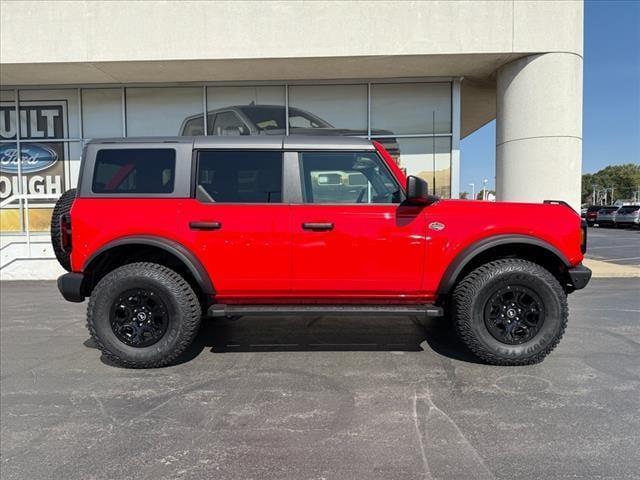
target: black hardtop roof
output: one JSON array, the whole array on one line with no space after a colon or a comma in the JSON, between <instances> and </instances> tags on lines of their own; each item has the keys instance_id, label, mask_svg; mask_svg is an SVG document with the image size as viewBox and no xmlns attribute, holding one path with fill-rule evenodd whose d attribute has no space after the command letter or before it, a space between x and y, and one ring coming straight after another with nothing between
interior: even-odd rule
<instances>
[{"instance_id":1,"label":"black hardtop roof","mask_svg":"<svg viewBox=\"0 0 640 480\"><path fill-rule=\"evenodd\" d=\"M245 135L240 136L208 136L186 137L173 136L151 137L136 137L91 139L87 144L119 144L123 145L132 144L146 144L160 146L166 146L173 143L184 144L192 144L195 149L211 149L234 148L261 149L324 150L375 150L372 141L365 138L331 135L312 136L302 135L285 136L279 135Z\"/></svg>"}]
</instances>

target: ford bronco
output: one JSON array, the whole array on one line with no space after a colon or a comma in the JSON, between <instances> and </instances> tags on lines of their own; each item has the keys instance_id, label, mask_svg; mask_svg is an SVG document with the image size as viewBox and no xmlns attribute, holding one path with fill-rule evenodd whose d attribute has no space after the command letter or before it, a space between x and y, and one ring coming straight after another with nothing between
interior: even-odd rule
<instances>
[{"instance_id":1,"label":"ford bronco","mask_svg":"<svg viewBox=\"0 0 640 480\"><path fill-rule=\"evenodd\" d=\"M380 143L359 138L296 136L222 136L96 140L86 144L77 190L67 191L58 201L52 217L52 242L58 259L67 272L57 282L64 299L78 303L88 297L87 327L105 356L121 365L140 368L164 366L175 361L195 339L203 316L284 315L401 315L449 318L462 342L484 362L506 366L538 363L558 345L568 320L567 294L586 285L592 272L581 264L586 247L586 226L568 205L558 200L537 204L442 200L429 194L427 182L415 176L406 177Z\"/></svg>"}]
</instances>

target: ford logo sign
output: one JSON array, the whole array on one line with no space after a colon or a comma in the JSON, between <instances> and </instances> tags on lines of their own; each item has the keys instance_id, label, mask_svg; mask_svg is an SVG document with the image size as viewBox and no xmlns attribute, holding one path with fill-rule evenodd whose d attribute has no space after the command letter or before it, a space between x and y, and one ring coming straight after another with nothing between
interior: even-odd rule
<instances>
[{"instance_id":1,"label":"ford logo sign","mask_svg":"<svg viewBox=\"0 0 640 480\"><path fill-rule=\"evenodd\" d=\"M45 145L35 143L21 144L21 172L26 174L44 170L54 165L58 159L58 155L55 150ZM18 163L17 148L15 144L0 145L0 173L18 174Z\"/></svg>"}]
</instances>

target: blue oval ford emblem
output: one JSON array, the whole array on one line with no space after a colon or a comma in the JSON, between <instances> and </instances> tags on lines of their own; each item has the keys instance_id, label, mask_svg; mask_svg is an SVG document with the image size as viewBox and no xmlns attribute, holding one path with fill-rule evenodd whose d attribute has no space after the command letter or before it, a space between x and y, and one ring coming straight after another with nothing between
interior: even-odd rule
<instances>
[{"instance_id":1,"label":"blue oval ford emblem","mask_svg":"<svg viewBox=\"0 0 640 480\"><path fill-rule=\"evenodd\" d=\"M31 143L27 144L21 144L21 158L22 156L21 169L22 173L31 173L44 170L54 165L58 161L58 156L57 152L48 146L36 143ZM5 144L0 146L0 172L12 174L17 174L18 168L17 148L15 144Z\"/></svg>"}]
</instances>

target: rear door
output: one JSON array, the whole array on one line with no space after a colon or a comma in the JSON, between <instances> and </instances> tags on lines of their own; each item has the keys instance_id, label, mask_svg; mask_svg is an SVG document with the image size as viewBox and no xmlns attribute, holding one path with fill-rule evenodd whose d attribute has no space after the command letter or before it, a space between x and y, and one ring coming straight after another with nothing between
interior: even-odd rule
<instances>
[{"instance_id":1,"label":"rear door","mask_svg":"<svg viewBox=\"0 0 640 480\"><path fill-rule=\"evenodd\" d=\"M290 281L290 207L282 202L283 190L283 153L279 150L204 150L196 153L194 198L185 201L181 221L182 236L189 248L196 252L208 271L217 293L218 302L231 301L240 297L257 299L283 295L289 291Z\"/></svg>"},{"instance_id":2,"label":"rear door","mask_svg":"<svg viewBox=\"0 0 640 480\"><path fill-rule=\"evenodd\" d=\"M425 220L421 208L401 205L403 194L399 184L375 152L299 152L299 168L303 203L291 206L293 241L292 264L292 290L296 295L326 299L407 299L421 290L425 250Z\"/></svg>"}]
</instances>

